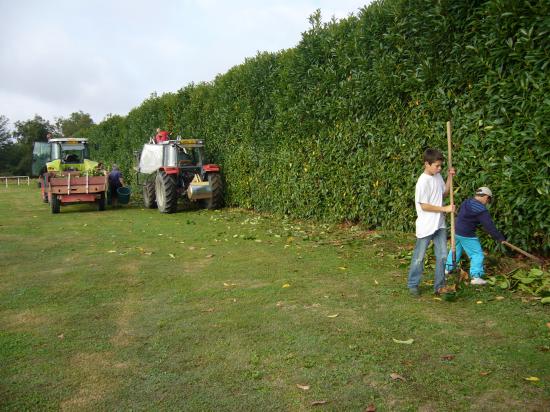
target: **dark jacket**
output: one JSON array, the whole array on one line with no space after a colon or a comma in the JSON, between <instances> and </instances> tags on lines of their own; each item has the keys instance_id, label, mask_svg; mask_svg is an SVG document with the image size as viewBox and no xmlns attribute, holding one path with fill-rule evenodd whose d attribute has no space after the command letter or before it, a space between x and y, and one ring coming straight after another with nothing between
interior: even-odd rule
<instances>
[{"instance_id":1,"label":"dark jacket","mask_svg":"<svg viewBox=\"0 0 550 412\"><path fill-rule=\"evenodd\" d=\"M506 238L497 230L485 205L473 198L469 198L461 204L457 219L455 231L457 235L468 237L476 237L476 228L481 225L492 237L498 241L502 241Z\"/></svg>"}]
</instances>

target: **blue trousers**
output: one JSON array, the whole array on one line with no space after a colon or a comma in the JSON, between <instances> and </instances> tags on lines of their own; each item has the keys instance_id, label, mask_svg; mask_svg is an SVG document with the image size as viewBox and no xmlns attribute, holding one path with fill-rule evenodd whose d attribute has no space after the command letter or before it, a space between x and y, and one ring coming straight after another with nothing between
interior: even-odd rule
<instances>
[{"instance_id":1,"label":"blue trousers","mask_svg":"<svg viewBox=\"0 0 550 412\"><path fill-rule=\"evenodd\" d=\"M446 228L441 228L431 235L423 238L417 238L408 277L408 288L418 288L422 277L424 266L424 259L426 251L431 241L433 241L436 260L434 291L436 292L441 288L445 286L445 261L447 253L447 239Z\"/></svg>"},{"instance_id":2,"label":"blue trousers","mask_svg":"<svg viewBox=\"0 0 550 412\"><path fill-rule=\"evenodd\" d=\"M482 248L478 238L476 237L465 237L456 235L456 264L458 264L462 255L462 252L465 251L470 260L470 278L479 278L484 276L484 256ZM452 255L452 251L448 253L446 265L448 270L453 270Z\"/></svg>"}]
</instances>

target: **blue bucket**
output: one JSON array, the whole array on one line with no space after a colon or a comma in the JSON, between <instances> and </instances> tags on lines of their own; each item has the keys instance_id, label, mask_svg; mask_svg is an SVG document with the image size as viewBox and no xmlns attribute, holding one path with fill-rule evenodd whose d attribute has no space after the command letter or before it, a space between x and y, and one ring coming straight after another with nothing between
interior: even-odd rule
<instances>
[{"instance_id":1,"label":"blue bucket","mask_svg":"<svg viewBox=\"0 0 550 412\"><path fill-rule=\"evenodd\" d=\"M129 187L119 187L117 191L118 202L121 204L127 204L129 203L131 191Z\"/></svg>"}]
</instances>

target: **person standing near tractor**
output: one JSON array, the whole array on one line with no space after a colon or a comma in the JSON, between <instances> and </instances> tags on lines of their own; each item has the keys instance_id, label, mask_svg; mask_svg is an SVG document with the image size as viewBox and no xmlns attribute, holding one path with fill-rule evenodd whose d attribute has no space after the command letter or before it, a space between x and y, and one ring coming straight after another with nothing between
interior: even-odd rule
<instances>
[{"instance_id":1,"label":"person standing near tractor","mask_svg":"<svg viewBox=\"0 0 550 412\"><path fill-rule=\"evenodd\" d=\"M483 279L484 271L484 254L479 239L476 235L476 228L481 225L496 241L500 242L505 241L505 237L497 229L492 220L486 205L491 202L493 195L491 190L487 187L481 187L476 190L474 197L468 199L461 204L458 215L456 225L456 265L459 261L463 250L470 259L470 276L472 285L485 285L487 282ZM451 252L447 258L446 267L448 271L454 270Z\"/></svg>"},{"instance_id":2,"label":"person standing near tractor","mask_svg":"<svg viewBox=\"0 0 550 412\"><path fill-rule=\"evenodd\" d=\"M455 207L451 205L443 206L443 199L449 194L450 188L451 176L455 174L455 170L450 167L446 183L440 175L444 158L442 153L436 149L426 149L423 155L424 171L418 179L415 190L415 205L417 214L416 225L416 242L408 277L408 286L410 293L414 296L419 296L419 287L424 268L424 258L429 244L433 241L436 261L434 288L435 293L445 286L445 263L447 252L447 238L445 222L445 213L453 213Z\"/></svg>"},{"instance_id":3,"label":"person standing near tractor","mask_svg":"<svg viewBox=\"0 0 550 412\"><path fill-rule=\"evenodd\" d=\"M111 199L111 203L113 207L116 207L118 202L118 194L117 192L118 188L123 187L124 185L123 175L119 169L118 165L112 164L112 169L108 176L109 191Z\"/></svg>"}]
</instances>

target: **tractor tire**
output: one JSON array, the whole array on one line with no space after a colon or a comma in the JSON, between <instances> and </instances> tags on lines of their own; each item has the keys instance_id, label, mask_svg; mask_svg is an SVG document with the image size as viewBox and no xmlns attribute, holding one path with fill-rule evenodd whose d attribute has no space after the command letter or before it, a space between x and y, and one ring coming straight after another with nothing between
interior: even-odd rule
<instances>
[{"instance_id":1,"label":"tractor tire","mask_svg":"<svg viewBox=\"0 0 550 412\"><path fill-rule=\"evenodd\" d=\"M177 211L177 188L175 176L166 174L163 170L157 173L155 181L156 202L160 213L173 213Z\"/></svg>"},{"instance_id":2,"label":"tractor tire","mask_svg":"<svg viewBox=\"0 0 550 412\"><path fill-rule=\"evenodd\" d=\"M52 214L56 214L60 212L60 201L57 195L53 194L52 195L50 204L51 206L51 210Z\"/></svg>"},{"instance_id":3,"label":"tractor tire","mask_svg":"<svg viewBox=\"0 0 550 412\"><path fill-rule=\"evenodd\" d=\"M105 210L106 202L106 197L105 192L102 192L99 199L98 200L98 211L103 211Z\"/></svg>"},{"instance_id":4,"label":"tractor tire","mask_svg":"<svg viewBox=\"0 0 550 412\"><path fill-rule=\"evenodd\" d=\"M143 197L144 207L149 209L153 209L157 207L156 197L155 190L156 183L154 178L149 178L143 185Z\"/></svg>"},{"instance_id":5,"label":"tractor tire","mask_svg":"<svg viewBox=\"0 0 550 412\"><path fill-rule=\"evenodd\" d=\"M207 209L211 210L214 209L218 209L222 207L223 203L223 185L222 180L220 174L216 173L208 173L208 179L209 183L212 189L212 198L203 201L203 206Z\"/></svg>"}]
</instances>

